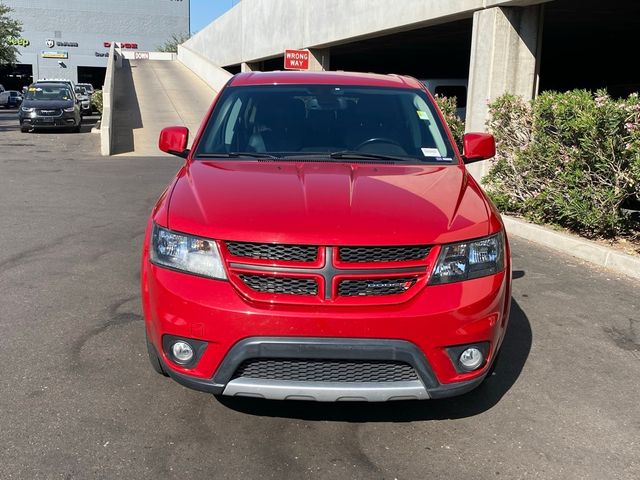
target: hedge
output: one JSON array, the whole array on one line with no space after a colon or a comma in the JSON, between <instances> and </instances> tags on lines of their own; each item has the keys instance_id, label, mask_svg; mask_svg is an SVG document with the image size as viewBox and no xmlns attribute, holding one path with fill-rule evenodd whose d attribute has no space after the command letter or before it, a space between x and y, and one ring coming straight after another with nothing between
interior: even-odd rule
<instances>
[{"instance_id":1,"label":"hedge","mask_svg":"<svg viewBox=\"0 0 640 480\"><path fill-rule=\"evenodd\" d=\"M486 189L498 207L503 211L518 214L534 222L553 224L567 228L588 237L612 238L621 235L639 237L638 224L621 208L627 205L637 205L640 198L640 99L636 93L624 99L613 99L604 91L575 90L563 93L545 92L532 102L510 95L500 97L490 105L489 130L496 136L497 152L496 160L485 182Z\"/></svg>"}]
</instances>

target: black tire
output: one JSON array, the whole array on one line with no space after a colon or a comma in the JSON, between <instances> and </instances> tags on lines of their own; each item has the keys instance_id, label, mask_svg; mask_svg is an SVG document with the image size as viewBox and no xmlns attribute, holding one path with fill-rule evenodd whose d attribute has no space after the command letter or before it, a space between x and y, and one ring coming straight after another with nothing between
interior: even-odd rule
<instances>
[{"instance_id":1,"label":"black tire","mask_svg":"<svg viewBox=\"0 0 640 480\"><path fill-rule=\"evenodd\" d=\"M81 131L81 122L79 122L77 126L73 127L72 132L76 133L80 133Z\"/></svg>"},{"instance_id":2,"label":"black tire","mask_svg":"<svg viewBox=\"0 0 640 480\"><path fill-rule=\"evenodd\" d=\"M147 336L146 341L149 360L154 371L164 376L168 376L164 370L159 358L154 347Z\"/></svg>"},{"instance_id":3,"label":"black tire","mask_svg":"<svg viewBox=\"0 0 640 480\"><path fill-rule=\"evenodd\" d=\"M20 129L22 133L28 133L30 128L26 127L21 126Z\"/></svg>"}]
</instances>

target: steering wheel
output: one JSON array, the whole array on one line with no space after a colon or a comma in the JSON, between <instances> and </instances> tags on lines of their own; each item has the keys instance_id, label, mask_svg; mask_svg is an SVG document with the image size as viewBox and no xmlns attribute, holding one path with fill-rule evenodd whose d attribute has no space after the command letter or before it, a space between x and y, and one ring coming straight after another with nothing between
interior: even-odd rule
<instances>
[{"instance_id":1,"label":"steering wheel","mask_svg":"<svg viewBox=\"0 0 640 480\"><path fill-rule=\"evenodd\" d=\"M389 138L378 137L374 137L366 140L357 145L354 149L355 151L359 150L365 146L375 143L384 143L391 144L398 147L402 149L403 147L396 141Z\"/></svg>"}]
</instances>

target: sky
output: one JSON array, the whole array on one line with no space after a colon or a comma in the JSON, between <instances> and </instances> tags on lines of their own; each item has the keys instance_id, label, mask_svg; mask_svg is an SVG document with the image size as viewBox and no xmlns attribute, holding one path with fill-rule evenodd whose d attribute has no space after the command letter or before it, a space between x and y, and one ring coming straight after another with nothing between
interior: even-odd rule
<instances>
[{"instance_id":1,"label":"sky","mask_svg":"<svg viewBox=\"0 0 640 480\"><path fill-rule=\"evenodd\" d=\"M231 7L239 2L239 0L190 0L191 10L191 31L194 33L200 30L216 18L231 8Z\"/></svg>"}]
</instances>

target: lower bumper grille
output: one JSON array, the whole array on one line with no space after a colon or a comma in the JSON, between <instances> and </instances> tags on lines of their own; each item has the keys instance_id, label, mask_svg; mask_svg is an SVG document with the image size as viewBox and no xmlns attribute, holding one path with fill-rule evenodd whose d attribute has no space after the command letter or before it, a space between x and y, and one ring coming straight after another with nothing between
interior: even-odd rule
<instances>
[{"instance_id":1,"label":"lower bumper grille","mask_svg":"<svg viewBox=\"0 0 640 480\"><path fill-rule=\"evenodd\" d=\"M242 363L235 372L233 378L247 378L267 380L316 382L374 382L394 382L418 380L418 376L412 366L406 363L393 361L358 361L336 360L274 359L251 359Z\"/></svg>"}]
</instances>

